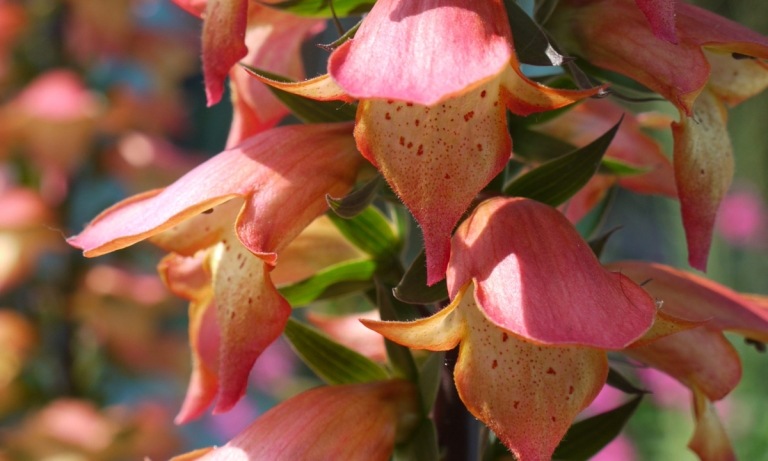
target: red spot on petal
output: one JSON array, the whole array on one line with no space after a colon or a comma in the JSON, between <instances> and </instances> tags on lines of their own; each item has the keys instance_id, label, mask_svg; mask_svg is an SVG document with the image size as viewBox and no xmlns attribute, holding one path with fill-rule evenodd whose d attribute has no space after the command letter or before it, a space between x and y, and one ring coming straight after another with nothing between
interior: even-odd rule
<instances>
[{"instance_id":1,"label":"red spot on petal","mask_svg":"<svg viewBox=\"0 0 768 461\"><path fill-rule=\"evenodd\" d=\"M451 179L451 176L450 175L446 173L444 176L444 177L446 180Z\"/></svg>"},{"instance_id":2,"label":"red spot on petal","mask_svg":"<svg viewBox=\"0 0 768 461\"><path fill-rule=\"evenodd\" d=\"M414 123L415 123L415 126L419 126L420 122L419 118L418 120L417 118Z\"/></svg>"},{"instance_id":3,"label":"red spot on petal","mask_svg":"<svg viewBox=\"0 0 768 461\"><path fill-rule=\"evenodd\" d=\"M253 303L253 301L251 297L248 298L248 303L249 305Z\"/></svg>"},{"instance_id":4,"label":"red spot on petal","mask_svg":"<svg viewBox=\"0 0 768 461\"><path fill-rule=\"evenodd\" d=\"M569 394L573 394L574 392L575 391L574 386L569 386Z\"/></svg>"},{"instance_id":5,"label":"red spot on petal","mask_svg":"<svg viewBox=\"0 0 768 461\"><path fill-rule=\"evenodd\" d=\"M417 151L417 155L420 156L424 154L424 151L423 146L421 143L418 147Z\"/></svg>"},{"instance_id":6,"label":"red spot on petal","mask_svg":"<svg viewBox=\"0 0 768 461\"><path fill-rule=\"evenodd\" d=\"M549 368L548 369L546 373L548 374L555 375L556 373L556 371L551 367Z\"/></svg>"},{"instance_id":7,"label":"red spot on petal","mask_svg":"<svg viewBox=\"0 0 768 461\"><path fill-rule=\"evenodd\" d=\"M492 365L492 369L496 369L498 365L498 364L497 360L493 360Z\"/></svg>"},{"instance_id":8,"label":"red spot on petal","mask_svg":"<svg viewBox=\"0 0 768 461\"><path fill-rule=\"evenodd\" d=\"M406 147L410 149L413 145L413 143L411 142L409 142Z\"/></svg>"},{"instance_id":9,"label":"red spot on petal","mask_svg":"<svg viewBox=\"0 0 768 461\"><path fill-rule=\"evenodd\" d=\"M405 142L404 137L401 136L399 139L400 146L401 145L405 146Z\"/></svg>"},{"instance_id":10,"label":"red spot on petal","mask_svg":"<svg viewBox=\"0 0 768 461\"><path fill-rule=\"evenodd\" d=\"M551 419L552 422L556 422L556 417L552 416Z\"/></svg>"},{"instance_id":11,"label":"red spot on petal","mask_svg":"<svg viewBox=\"0 0 768 461\"><path fill-rule=\"evenodd\" d=\"M508 335L505 333L503 333L502 336L502 341L505 342L508 340Z\"/></svg>"},{"instance_id":12,"label":"red spot on petal","mask_svg":"<svg viewBox=\"0 0 768 461\"><path fill-rule=\"evenodd\" d=\"M518 401L514 401L513 404L513 408L517 409L519 405L520 402Z\"/></svg>"},{"instance_id":13,"label":"red spot on petal","mask_svg":"<svg viewBox=\"0 0 768 461\"><path fill-rule=\"evenodd\" d=\"M464 120L467 121L468 121L474 117L474 111L470 111L464 115Z\"/></svg>"},{"instance_id":14,"label":"red spot on petal","mask_svg":"<svg viewBox=\"0 0 768 461\"><path fill-rule=\"evenodd\" d=\"M389 112L388 111L385 115L385 119L387 120L391 120L391 116Z\"/></svg>"},{"instance_id":15,"label":"red spot on petal","mask_svg":"<svg viewBox=\"0 0 768 461\"><path fill-rule=\"evenodd\" d=\"M408 102L405 104L409 107L412 107L413 105L413 103Z\"/></svg>"},{"instance_id":16,"label":"red spot on petal","mask_svg":"<svg viewBox=\"0 0 768 461\"><path fill-rule=\"evenodd\" d=\"M387 100L387 104L393 104L394 102L394 100Z\"/></svg>"},{"instance_id":17,"label":"red spot on petal","mask_svg":"<svg viewBox=\"0 0 768 461\"><path fill-rule=\"evenodd\" d=\"M487 93L486 90L483 90L480 95L482 99L483 98L486 96Z\"/></svg>"},{"instance_id":18,"label":"red spot on petal","mask_svg":"<svg viewBox=\"0 0 768 461\"><path fill-rule=\"evenodd\" d=\"M479 143L476 145L478 152L482 152L482 144Z\"/></svg>"}]
</instances>

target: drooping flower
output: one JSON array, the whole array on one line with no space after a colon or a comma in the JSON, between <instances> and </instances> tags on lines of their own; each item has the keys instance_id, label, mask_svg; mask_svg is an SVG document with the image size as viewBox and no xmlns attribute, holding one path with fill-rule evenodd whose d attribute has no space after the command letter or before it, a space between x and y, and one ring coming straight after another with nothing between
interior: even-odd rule
<instances>
[{"instance_id":1,"label":"drooping flower","mask_svg":"<svg viewBox=\"0 0 768 461\"><path fill-rule=\"evenodd\" d=\"M538 132L544 133L582 148L591 141L608 130L623 116L622 122L613 140L605 153L605 158L619 161L633 168L641 170L640 174L619 177L608 174L598 174L568 202L564 209L564 213L572 222L576 222L589 212L605 195L608 189L616 183L637 193L663 195L669 197L677 197L672 164L664 154L659 144L642 130L643 126L636 116L609 100L590 99L552 120L532 127Z\"/></svg>"},{"instance_id":2,"label":"drooping flower","mask_svg":"<svg viewBox=\"0 0 768 461\"><path fill-rule=\"evenodd\" d=\"M69 239L69 243L84 250L85 256L96 256L119 249L149 238L156 244L173 253L167 263L175 269L179 260L191 265L190 276L199 273L194 266L205 266L211 280L184 280L183 288L172 286L174 291L192 300L190 330L201 327L201 315L209 311L218 326L221 342L220 350L212 352L218 356L218 402L214 411L221 412L231 408L244 393L250 368L263 349L281 333L291 308L277 291L268 273L276 263L278 253L314 219L327 209L325 194L344 195L353 183L361 161L350 135L351 124L320 124L276 128L256 135L237 147L227 150L196 168L167 188L143 193L115 205L94 219L80 234ZM215 396L209 392L178 416L183 421L199 415ZM196 296L185 296L186 290L194 292Z\"/></svg>"},{"instance_id":3,"label":"drooping flower","mask_svg":"<svg viewBox=\"0 0 768 461\"><path fill-rule=\"evenodd\" d=\"M705 270L715 219L720 202L730 185L733 174L732 149L726 126L726 105L733 106L757 94L768 86L768 38L710 12L682 2L676 4L676 23L678 43L671 43L657 37L635 5L629 0L597 0L591 1L569 0L560 3L559 11L552 18L552 30L560 42L595 65L629 76L668 99L680 110L681 120L672 126L675 139L674 166L689 252L689 262L695 268Z\"/></svg>"},{"instance_id":4,"label":"drooping flower","mask_svg":"<svg viewBox=\"0 0 768 461\"><path fill-rule=\"evenodd\" d=\"M200 450L176 457L171 461L285 461L311 459L362 461L385 461L390 459L396 441L401 440L408 435L418 414L418 406L415 387L407 381L385 381L371 383L321 387L305 392L285 401L271 409L224 446Z\"/></svg>"},{"instance_id":5,"label":"drooping flower","mask_svg":"<svg viewBox=\"0 0 768 461\"><path fill-rule=\"evenodd\" d=\"M355 136L361 153L378 168L421 226L425 241L429 283L433 284L443 278L449 257L450 237L453 229L479 191L504 168L511 154L511 140L506 127L506 110L523 115L560 108L596 93L598 89L583 91L553 89L534 82L523 75L514 51L505 7L497 0L461 4L448 0L431 1L379 0L352 39L340 46L329 58L328 75L295 84L269 83L282 89L318 99L360 100L356 118Z\"/></svg>"},{"instance_id":6,"label":"drooping flower","mask_svg":"<svg viewBox=\"0 0 768 461\"><path fill-rule=\"evenodd\" d=\"M224 91L224 82L228 75L232 81L235 115L228 145L232 146L258 131L274 126L288 112L267 89L247 76L244 70L234 65L241 61L252 66L292 78L304 78L304 72L300 54L300 46L305 39L322 31L325 21L303 18L247 0L173 0L183 9L203 19L202 55L206 92L209 106L218 103Z\"/></svg>"},{"instance_id":7,"label":"drooping flower","mask_svg":"<svg viewBox=\"0 0 768 461\"><path fill-rule=\"evenodd\" d=\"M481 203L467 220L460 225L453 238L447 281L452 303L431 317L411 322L363 322L392 341L417 349L448 350L461 343L454 376L459 395L469 410L492 429L520 460L548 460L574 418L600 391L607 374L606 349L620 349L643 336L651 326L655 313L654 301L638 286L623 275L605 270L566 218L552 208L531 200L495 198Z\"/></svg>"},{"instance_id":8,"label":"drooping flower","mask_svg":"<svg viewBox=\"0 0 768 461\"><path fill-rule=\"evenodd\" d=\"M675 333L655 340L629 346L624 353L668 374L690 388L693 393L693 404L697 428L688 446L704 460L734 459L732 448L711 403L723 398L733 390L741 379L741 364L737 352L724 335L722 331L733 331L755 341L768 342L768 312L753 299L702 277L659 264L634 261L613 262L607 267L621 272L636 281L648 281L644 286L647 292L663 303L660 310L676 318L700 324L697 328Z\"/></svg>"}]
</instances>

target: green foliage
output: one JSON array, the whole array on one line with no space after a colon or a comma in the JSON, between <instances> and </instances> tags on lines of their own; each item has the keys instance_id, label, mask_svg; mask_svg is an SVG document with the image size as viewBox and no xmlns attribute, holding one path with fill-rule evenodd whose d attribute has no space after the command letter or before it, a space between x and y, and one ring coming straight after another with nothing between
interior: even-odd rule
<instances>
[{"instance_id":1,"label":"green foliage","mask_svg":"<svg viewBox=\"0 0 768 461\"><path fill-rule=\"evenodd\" d=\"M292 306L298 306L305 305L313 301L366 289L371 286L371 279L377 268L376 262L371 260L346 261L324 268L309 278L280 288L279 290Z\"/></svg>"},{"instance_id":2,"label":"green foliage","mask_svg":"<svg viewBox=\"0 0 768 461\"><path fill-rule=\"evenodd\" d=\"M285 336L301 359L322 379L330 385L360 383L386 380L390 377L387 372L377 364L366 357L336 342L314 329L294 319L289 319L284 332Z\"/></svg>"},{"instance_id":3,"label":"green foliage","mask_svg":"<svg viewBox=\"0 0 768 461\"><path fill-rule=\"evenodd\" d=\"M380 261L388 261L396 258L400 247L400 242L389 222L379 210L372 206L369 206L351 218L345 219L333 213L327 214L334 224L347 239L358 248Z\"/></svg>"},{"instance_id":4,"label":"green foliage","mask_svg":"<svg viewBox=\"0 0 768 461\"><path fill-rule=\"evenodd\" d=\"M431 286L427 286L426 259L425 252L422 250L409 267L398 284L393 290L395 297L400 301L411 304L429 304L448 299L447 282L443 280Z\"/></svg>"},{"instance_id":5,"label":"green foliage","mask_svg":"<svg viewBox=\"0 0 768 461\"><path fill-rule=\"evenodd\" d=\"M343 17L360 15L369 12L376 0L286 0L278 3L269 3L268 6L290 12L297 15L321 18Z\"/></svg>"}]
</instances>

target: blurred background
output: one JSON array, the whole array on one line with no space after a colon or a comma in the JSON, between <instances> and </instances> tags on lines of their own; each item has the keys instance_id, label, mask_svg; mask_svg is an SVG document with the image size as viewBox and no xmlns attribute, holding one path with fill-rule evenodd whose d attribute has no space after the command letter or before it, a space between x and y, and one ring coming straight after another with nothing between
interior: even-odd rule
<instances>
[{"instance_id":1,"label":"blurred background","mask_svg":"<svg viewBox=\"0 0 768 461\"><path fill-rule=\"evenodd\" d=\"M193 448L226 442L274 403L317 384L284 342L278 342L256 363L247 397L231 412L178 427L172 421L182 401L190 371L185 303L168 292L154 273L162 253L146 243L96 259L86 259L63 242L102 210L128 195L164 186L224 147L233 111L228 101L206 108L199 58L200 21L167 0L0 0L0 460L104 460L165 459ZM710 260L708 276L741 292L768 294L768 93L732 108L729 122L736 155L737 174L731 191L723 204ZM693 429L688 390L662 374L637 369L636 378L655 393L645 400L622 437L600 455L606 460L694 459L685 447ZM604 259L647 259L687 268L678 204L670 200L620 191L604 227L624 226L609 242ZM716 405L741 459L768 461L768 357L733 337L744 363L744 379L736 391ZM754 2L702 1L695 3L768 34L768 14L756 14ZM309 43L305 48L309 76L322 72L326 53ZM622 395L607 390L594 407L608 410L622 401ZM670 106L656 103L634 106L637 111L658 110L675 115ZM329 43L336 37L332 30L314 42ZM670 137L662 133L657 137L670 153Z\"/></svg>"}]
</instances>

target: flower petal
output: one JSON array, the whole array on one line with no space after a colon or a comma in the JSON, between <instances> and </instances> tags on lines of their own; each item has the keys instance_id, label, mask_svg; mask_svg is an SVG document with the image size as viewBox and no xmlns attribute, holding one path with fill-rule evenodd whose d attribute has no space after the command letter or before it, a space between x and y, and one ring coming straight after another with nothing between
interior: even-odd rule
<instances>
[{"instance_id":1,"label":"flower petal","mask_svg":"<svg viewBox=\"0 0 768 461\"><path fill-rule=\"evenodd\" d=\"M208 105L211 106L219 102L224 92L224 82L231 68L248 53L245 43L245 38L247 23L248 0L208 0L205 10L202 37L202 51L203 69Z\"/></svg>"},{"instance_id":2,"label":"flower petal","mask_svg":"<svg viewBox=\"0 0 768 461\"><path fill-rule=\"evenodd\" d=\"M637 5L646 17L655 36L673 44L678 43L675 21L676 12L675 6L676 0L635 0Z\"/></svg>"},{"instance_id":3,"label":"flower petal","mask_svg":"<svg viewBox=\"0 0 768 461\"><path fill-rule=\"evenodd\" d=\"M727 113L721 102L709 91L704 91L696 101L693 117L684 117L680 123L673 123L674 147L674 165L684 227L688 246L689 262L692 267L705 271L711 243L713 230L719 206L729 187L733 178L734 166L733 152L727 128Z\"/></svg>"},{"instance_id":4,"label":"flower petal","mask_svg":"<svg viewBox=\"0 0 768 461\"><path fill-rule=\"evenodd\" d=\"M199 417L213 401L217 393L219 384L218 375L218 354L220 337L215 315L216 311L210 277L205 267L207 252L201 252L193 257L184 257L173 254L166 256L158 266L158 270L168 288L176 295L189 300L189 339L192 352L192 373L185 398L181 408L174 421L178 424L183 424Z\"/></svg>"},{"instance_id":5,"label":"flower petal","mask_svg":"<svg viewBox=\"0 0 768 461\"><path fill-rule=\"evenodd\" d=\"M417 406L416 393L412 384L405 381L389 381L366 384L320 387L300 394L276 406L257 419L254 423L225 445L209 452L199 461L287 461L307 459L363 461L385 461L390 458L397 436L408 429L408 420L416 416Z\"/></svg>"},{"instance_id":6,"label":"flower petal","mask_svg":"<svg viewBox=\"0 0 768 461\"><path fill-rule=\"evenodd\" d=\"M688 445L688 447L698 455L701 461L735 461L736 457L726 433L711 402L706 397L699 389L694 388L694 410L696 421L696 429Z\"/></svg>"},{"instance_id":7,"label":"flower petal","mask_svg":"<svg viewBox=\"0 0 768 461\"><path fill-rule=\"evenodd\" d=\"M348 94L359 99L394 99L424 105L433 105L452 95L469 90L475 85L495 76L506 66L512 55L510 30L505 10L500 1L458 2L451 0L438 0L427 2L416 2L408 0L378 0L354 37L334 51L329 60L329 73Z\"/></svg>"},{"instance_id":8,"label":"flower petal","mask_svg":"<svg viewBox=\"0 0 768 461\"><path fill-rule=\"evenodd\" d=\"M632 346L624 351L625 354L666 373L692 389L698 388L711 400L720 400L733 390L741 378L741 363L737 352L723 334L703 327L698 327L661 338L642 346L636 347Z\"/></svg>"},{"instance_id":9,"label":"flower petal","mask_svg":"<svg viewBox=\"0 0 768 461\"><path fill-rule=\"evenodd\" d=\"M736 58L732 52L704 51L712 68L708 85L709 89L722 101L730 106L734 106L760 93L768 87L768 62L744 56Z\"/></svg>"},{"instance_id":10,"label":"flower petal","mask_svg":"<svg viewBox=\"0 0 768 461\"><path fill-rule=\"evenodd\" d=\"M250 71L246 68L245 70L254 78L266 84L278 89L297 95L321 101L339 100L343 101L352 102L356 100L350 97L327 73L323 75L299 82L281 82L264 77L255 72Z\"/></svg>"},{"instance_id":11,"label":"flower petal","mask_svg":"<svg viewBox=\"0 0 768 461\"><path fill-rule=\"evenodd\" d=\"M640 337L651 327L656 309L653 301L644 290L623 275L605 270L567 219L553 208L528 199L518 198L504 199L498 198L484 201L458 229L453 237L448 275L448 289L454 298L461 286L471 281L475 282L475 296L484 313L494 324L532 341L545 344L577 344L611 349L622 348Z\"/></svg>"},{"instance_id":12,"label":"flower petal","mask_svg":"<svg viewBox=\"0 0 768 461\"><path fill-rule=\"evenodd\" d=\"M609 264L605 267L620 272L638 283L650 281L643 286L653 297L663 302L661 309L672 316L694 322L706 322L706 326L711 329L732 331L763 342L768 342L768 310L760 307L752 298L735 292L729 288L694 274L660 264L637 261L621 261Z\"/></svg>"},{"instance_id":13,"label":"flower petal","mask_svg":"<svg viewBox=\"0 0 768 461\"><path fill-rule=\"evenodd\" d=\"M520 460L548 460L578 413L596 397L606 380L608 369L606 354L601 351L583 347L563 347L539 346L498 328L484 316L471 296L466 296L460 308L467 324L466 335L462 340L455 372L455 382L462 400L473 415L484 422Z\"/></svg>"},{"instance_id":14,"label":"flower petal","mask_svg":"<svg viewBox=\"0 0 768 461\"><path fill-rule=\"evenodd\" d=\"M236 148L225 151L196 168L164 190L145 193L121 202L102 213L82 232L67 241L74 246L84 249L86 256L96 256L128 246L164 231L185 220L238 196L247 199L238 219L237 235L252 252L261 254L273 262L275 256L268 256L286 244L327 208L324 197L326 193L342 196L351 186L361 161L349 133L351 124L337 124L295 125L277 128L258 134Z\"/></svg>"},{"instance_id":15,"label":"flower petal","mask_svg":"<svg viewBox=\"0 0 768 461\"><path fill-rule=\"evenodd\" d=\"M217 405L212 412L219 413L229 410L244 395L252 366L261 353L282 333L291 311L290 306L270 281L268 264L250 252L233 237L212 248L211 262L214 296L217 308L217 321L220 327L221 343L219 354L219 391Z\"/></svg>"}]
</instances>

